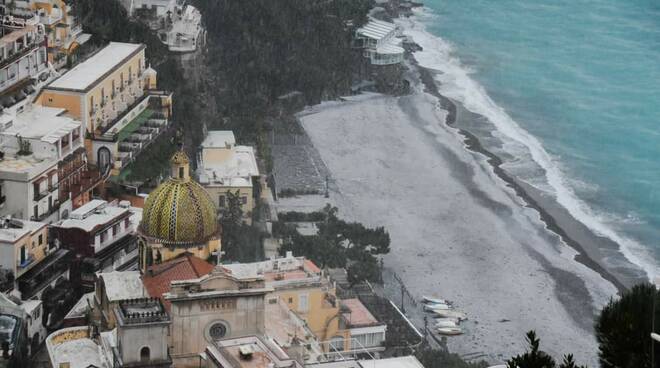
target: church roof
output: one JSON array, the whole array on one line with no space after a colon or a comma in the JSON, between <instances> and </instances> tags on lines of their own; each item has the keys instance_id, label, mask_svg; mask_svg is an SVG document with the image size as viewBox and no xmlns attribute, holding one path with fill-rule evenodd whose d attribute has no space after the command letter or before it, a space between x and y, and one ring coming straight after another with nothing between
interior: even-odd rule
<instances>
[{"instance_id":1,"label":"church roof","mask_svg":"<svg viewBox=\"0 0 660 368\"><path fill-rule=\"evenodd\" d=\"M151 266L143 277L143 282L148 293L152 297L160 298L167 309L170 310L170 302L162 298L162 295L170 291L171 283L173 281L196 279L208 274L214 269L214 265L190 254L183 254L183 255L163 263Z\"/></svg>"},{"instance_id":2,"label":"church roof","mask_svg":"<svg viewBox=\"0 0 660 368\"><path fill-rule=\"evenodd\" d=\"M170 178L155 189L148 197L144 205L142 219L139 230L142 235L167 245L180 245L187 246L201 244L217 237L219 228L217 218L217 214L215 206L209 195L201 185L187 177L180 178ZM184 151L179 151L171 159L172 165L188 165L188 159Z\"/></svg>"}]
</instances>

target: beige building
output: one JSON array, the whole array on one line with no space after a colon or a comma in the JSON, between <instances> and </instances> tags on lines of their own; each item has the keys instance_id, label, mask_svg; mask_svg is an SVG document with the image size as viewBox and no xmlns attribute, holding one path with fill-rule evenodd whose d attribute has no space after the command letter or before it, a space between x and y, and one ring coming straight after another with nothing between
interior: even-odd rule
<instances>
[{"instance_id":1,"label":"beige building","mask_svg":"<svg viewBox=\"0 0 660 368\"><path fill-rule=\"evenodd\" d=\"M49 286L53 286L61 279L68 279L69 275L68 258L67 260L68 251L60 249L48 240L48 225L44 223L14 219L5 219L0 225L0 269L10 272L13 276L13 293L25 300L35 297L40 298L44 290Z\"/></svg>"},{"instance_id":2,"label":"beige building","mask_svg":"<svg viewBox=\"0 0 660 368\"><path fill-rule=\"evenodd\" d=\"M209 193L217 208L221 209L228 206L227 196L230 192L239 196L244 214L249 218L255 207L255 186L260 185L258 180L259 172L253 147L237 145L232 131L209 131L207 136L203 142L198 157L198 175L200 183Z\"/></svg>"},{"instance_id":3,"label":"beige building","mask_svg":"<svg viewBox=\"0 0 660 368\"><path fill-rule=\"evenodd\" d=\"M273 290L265 286L263 278L237 278L220 267L216 267L211 273L198 279L172 282L170 292L163 294L163 299L171 304L170 313L172 317L172 325L170 333L171 356L176 366L192 366L199 362L199 354L203 352L210 341L250 335L262 335L265 331L265 295Z\"/></svg>"},{"instance_id":4,"label":"beige building","mask_svg":"<svg viewBox=\"0 0 660 368\"><path fill-rule=\"evenodd\" d=\"M171 115L172 94L155 90L157 83L157 76L154 70L146 66L144 45L114 42L110 44L42 89L37 99L38 103L44 106L64 108L71 117L82 122L88 138L85 143L89 162L99 167L103 173L115 176L120 174L157 136L167 129Z\"/></svg>"},{"instance_id":5,"label":"beige building","mask_svg":"<svg viewBox=\"0 0 660 368\"><path fill-rule=\"evenodd\" d=\"M275 290L266 297L269 304L283 302L292 311L306 322L307 326L321 344L325 351L339 351L348 352L357 350L376 351L383 349L382 343L385 339L386 325L375 319L358 299L340 300L336 295L336 287L324 273L312 262L302 257L294 257L290 251L285 257L255 263L222 265L235 275L241 277L260 276L264 278L267 286Z\"/></svg>"}]
</instances>

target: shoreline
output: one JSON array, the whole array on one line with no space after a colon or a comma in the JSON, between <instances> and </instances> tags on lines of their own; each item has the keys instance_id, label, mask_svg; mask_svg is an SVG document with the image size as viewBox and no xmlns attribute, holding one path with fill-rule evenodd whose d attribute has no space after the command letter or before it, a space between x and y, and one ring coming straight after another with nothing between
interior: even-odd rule
<instances>
[{"instance_id":1,"label":"shoreline","mask_svg":"<svg viewBox=\"0 0 660 368\"><path fill-rule=\"evenodd\" d=\"M439 92L431 70L418 64L413 55L409 52L408 59L419 74L420 80L424 86L426 92L438 98L442 108L448 112L445 124L457 130L463 139L467 150L484 155L497 176L505 182L507 186L514 190L517 196L525 202L527 206L534 209L539 213L540 219L546 226L548 230L556 234L569 246L578 252L574 259L578 262L595 271L617 288L620 294L630 287L599 263L588 255L584 247L570 236L562 227L558 225L558 221L539 203L538 198L530 193L531 187L526 188L518 181L501 168L502 160L483 146L478 137L466 130L456 126L458 115L456 103Z\"/></svg>"}]
</instances>

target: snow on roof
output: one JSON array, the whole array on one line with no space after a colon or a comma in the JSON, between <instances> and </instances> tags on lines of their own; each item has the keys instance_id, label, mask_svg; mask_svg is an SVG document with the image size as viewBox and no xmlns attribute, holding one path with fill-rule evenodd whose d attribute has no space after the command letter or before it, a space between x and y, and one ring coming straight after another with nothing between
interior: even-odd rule
<instances>
[{"instance_id":1,"label":"snow on roof","mask_svg":"<svg viewBox=\"0 0 660 368\"><path fill-rule=\"evenodd\" d=\"M69 363L69 368L87 368L91 366L102 368L110 368L111 366L108 361L101 348L89 335L89 327L84 326L82 327L74 327L62 329L55 332L48 336L46 343L50 359L54 367L59 367L61 363Z\"/></svg>"},{"instance_id":2,"label":"snow on roof","mask_svg":"<svg viewBox=\"0 0 660 368\"><path fill-rule=\"evenodd\" d=\"M361 36L377 39L382 39L388 36L396 30L396 25L386 22L374 19L371 19L367 24L357 30L357 34Z\"/></svg>"},{"instance_id":3,"label":"snow on roof","mask_svg":"<svg viewBox=\"0 0 660 368\"><path fill-rule=\"evenodd\" d=\"M379 54L403 54L405 50L401 47L389 42L386 42L386 43L376 48L376 52Z\"/></svg>"},{"instance_id":4,"label":"snow on roof","mask_svg":"<svg viewBox=\"0 0 660 368\"><path fill-rule=\"evenodd\" d=\"M99 273L98 277L103 279L105 290L107 297L110 302L122 300L147 297L148 295L141 279L139 271L113 271L111 272Z\"/></svg>"},{"instance_id":5,"label":"snow on roof","mask_svg":"<svg viewBox=\"0 0 660 368\"><path fill-rule=\"evenodd\" d=\"M403 357L398 357L382 359L368 360L362 360L358 361L360 367L367 368L425 368L414 356L405 356Z\"/></svg>"},{"instance_id":6,"label":"snow on roof","mask_svg":"<svg viewBox=\"0 0 660 368\"><path fill-rule=\"evenodd\" d=\"M63 137L68 135L73 131L80 128L81 124L80 122L62 114L67 110L59 108L45 107L34 105L27 105L30 107L13 117L6 116L11 120L11 126L0 133L4 135L15 136L32 139L39 139L47 143L55 143Z\"/></svg>"},{"instance_id":7,"label":"snow on roof","mask_svg":"<svg viewBox=\"0 0 660 368\"><path fill-rule=\"evenodd\" d=\"M0 227L0 241L5 242L13 242L27 235L35 232L41 229L47 225L45 223L29 221L28 220L12 219L9 226L5 227Z\"/></svg>"},{"instance_id":8,"label":"snow on roof","mask_svg":"<svg viewBox=\"0 0 660 368\"><path fill-rule=\"evenodd\" d=\"M83 295L67 314L65 317L65 319L81 317L85 316L88 306L92 305L95 293L93 291Z\"/></svg>"},{"instance_id":9,"label":"snow on roof","mask_svg":"<svg viewBox=\"0 0 660 368\"><path fill-rule=\"evenodd\" d=\"M206 137L202 143L202 148L227 148L235 145L236 141L233 131L209 131Z\"/></svg>"},{"instance_id":10,"label":"snow on roof","mask_svg":"<svg viewBox=\"0 0 660 368\"><path fill-rule=\"evenodd\" d=\"M44 89L63 89L79 91L84 91L97 83L100 79L123 63L128 58L145 48L144 44L137 44L112 42L104 48L51 83Z\"/></svg>"},{"instance_id":11,"label":"snow on roof","mask_svg":"<svg viewBox=\"0 0 660 368\"><path fill-rule=\"evenodd\" d=\"M118 217L129 212L128 208L121 207L113 205L109 205L105 200L93 200L88 203L73 211L68 219L62 221L58 224L56 226L63 228L78 228L88 232L92 231L98 226L109 224Z\"/></svg>"},{"instance_id":12,"label":"snow on roof","mask_svg":"<svg viewBox=\"0 0 660 368\"><path fill-rule=\"evenodd\" d=\"M259 172L253 147L249 146L234 146L228 159L221 162L210 162L204 161L200 176L200 184L215 184L231 187L252 187L252 176L258 176Z\"/></svg>"}]
</instances>

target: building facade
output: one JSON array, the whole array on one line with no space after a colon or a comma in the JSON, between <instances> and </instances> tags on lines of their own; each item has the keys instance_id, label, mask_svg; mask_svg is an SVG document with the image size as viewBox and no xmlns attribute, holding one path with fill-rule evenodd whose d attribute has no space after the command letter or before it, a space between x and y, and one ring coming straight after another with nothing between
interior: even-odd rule
<instances>
[{"instance_id":1,"label":"building facade","mask_svg":"<svg viewBox=\"0 0 660 368\"><path fill-rule=\"evenodd\" d=\"M25 99L27 94L22 89L31 88L33 80L39 78L46 70L48 66L45 38L45 27L39 23L39 18L31 14L24 17L14 16L1 17L0 24L2 35L0 39L0 94L3 98L2 105L7 108L21 99Z\"/></svg>"},{"instance_id":2,"label":"building facade","mask_svg":"<svg viewBox=\"0 0 660 368\"><path fill-rule=\"evenodd\" d=\"M42 106L65 108L68 115L82 122L86 133L85 145L89 162L99 168L104 176L110 175L117 176L158 136L167 129L172 112L172 94L155 90L157 76L154 70L146 66L145 45L111 42L110 44L51 83L43 88L37 99Z\"/></svg>"},{"instance_id":3,"label":"building facade","mask_svg":"<svg viewBox=\"0 0 660 368\"><path fill-rule=\"evenodd\" d=\"M94 200L73 211L68 218L57 223L52 226L52 231L56 243L68 249L75 257L75 261L71 264L74 283L80 286L85 293L94 290L95 276L97 272L105 272L126 270L136 266L138 253L137 246L137 238L135 232L139 220L127 203L115 204L110 204L102 200Z\"/></svg>"},{"instance_id":4,"label":"building facade","mask_svg":"<svg viewBox=\"0 0 660 368\"><path fill-rule=\"evenodd\" d=\"M256 199L259 194L259 171L253 147L237 145L232 131L209 131L207 136L203 142L198 157L198 175L200 183L210 195L218 209L228 208L228 194L238 195L245 218L249 219L251 214L255 207Z\"/></svg>"}]
</instances>

